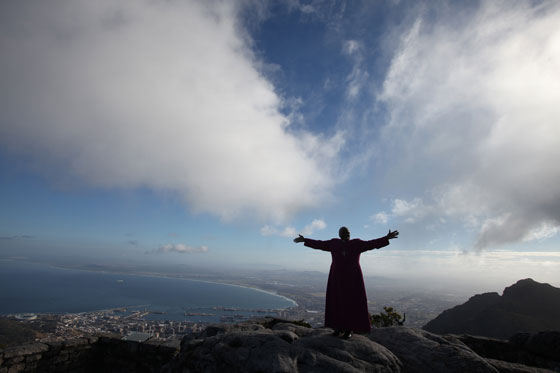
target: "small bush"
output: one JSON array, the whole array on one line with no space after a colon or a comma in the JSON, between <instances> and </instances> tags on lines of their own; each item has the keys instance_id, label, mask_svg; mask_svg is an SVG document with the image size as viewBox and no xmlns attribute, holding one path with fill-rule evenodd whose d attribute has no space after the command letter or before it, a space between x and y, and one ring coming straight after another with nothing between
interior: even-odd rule
<instances>
[{"instance_id":1,"label":"small bush","mask_svg":"<svg viewBox=\"0 0 560 373\"><path fill-rule=\"evenodd\" d=\"M398 326L402 326L406 318L405 314L401 321L401 315L392 308L394 307L389 307L385 306L384 309L385 312L378 313L380 314L371 315L371 321L372 325L379 328L383 327Z\"/></svg>"}]
</instances>

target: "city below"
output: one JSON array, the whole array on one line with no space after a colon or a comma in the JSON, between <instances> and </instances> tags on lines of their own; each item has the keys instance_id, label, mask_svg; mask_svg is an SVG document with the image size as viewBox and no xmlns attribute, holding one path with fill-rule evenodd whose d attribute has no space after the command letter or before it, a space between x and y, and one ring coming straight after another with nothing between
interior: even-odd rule
<instances>
[{"instance_id":1,"label":"city below","mask_svg":"<svg viewBox=\"0 0 560 373\"><path fill-rule=\"evenodd\" d=\"M293 320L304 321L314 327L323 326L326 279L326 274L318 272L264 271L219 275L190 273L190 278L216 281L259 289L288 298L296 302L295 306L284 309L244 309L218 306L203 310L185 308L183 320L167 320L165 312L150 310L149 305L142 305L87 312L57 314L47 313L3 315L2 318L16 321L36 331L35 341L42 342L58 341L93 334L111 334L122 338L143 341L147 339L165 341L179 341L184 335L202 330L208 325L218 323L236 323L265 316ZM373 314L381 312L384 306L390 306L402 314L406 314L406 326L421 327L444 310L465 301L469 297L439 292L410 289L405 286L399 286L391 282L366 278L369 311ZM167 272L165 276L188 278L182 273Z\"/></svg>"}]
</instances>

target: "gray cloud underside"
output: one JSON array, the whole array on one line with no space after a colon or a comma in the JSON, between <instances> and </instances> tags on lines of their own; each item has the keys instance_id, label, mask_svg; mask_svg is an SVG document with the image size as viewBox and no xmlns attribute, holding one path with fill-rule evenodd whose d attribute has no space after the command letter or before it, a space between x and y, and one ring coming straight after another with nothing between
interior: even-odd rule
<instances>
[{"instance_id":1,"label":"gray cloud underside","mask_svg":"<svg viewBox=\"0 0 560 373\"><path fill-rule=\"evenodd\" d=\"M512 242L549 237L557 232L560 221L560 100L560 4L556 2L497 1L482 3L479 9L460 19L452 6L440 11L435 20L421 17L402 38L386 78L380 99L388 106L390 119L384 133L384 148L391 159L392 170L387 174L388 184L401 186L399 192L410 198L394 202L393 211L396 216L416 220L428 217L454 217L480 229L474 246L479 249ZM407 186L427 190L424 195L411 196Z\"/></svg>"},{"instance_id":2,"label":"gray cloud underside","mask_svg":"<svg viewBox=\"0 0 560 373\"><path fill-rule=\"evenodd\" d=\"M0 93L0 146L26 154L47 174L84 181L88 185L107 188L132 188L141 187L177 193L192 211L211 213L227 220L243 214L280 222L299 210L315 206L329 194L336 155L343 142L341 135L330 139L303 132L291 132L288 119L278 111L284 101L259 71L260 62L249 48L250 40L238 22L239 3L215 1L143 1L125 2L103 1L46 2L3 2L0 6L0 79L2 86Z\"/></svg>"}]
</instances>

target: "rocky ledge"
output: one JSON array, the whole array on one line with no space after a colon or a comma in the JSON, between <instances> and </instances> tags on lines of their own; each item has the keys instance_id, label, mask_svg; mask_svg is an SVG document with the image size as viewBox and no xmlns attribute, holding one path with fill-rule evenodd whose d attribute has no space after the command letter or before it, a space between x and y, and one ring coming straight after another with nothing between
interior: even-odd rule
<instances>
[{"instance_id":1,"label":"rocky ledge","mask_svg":"<svg viewBox=\"0 0 560 373\"><path fill-rule=\"evenodd\" d=\"M163 372L378 372L543 372L560 371L560 358L554 349L542 355L525 346L532 337L528 336L508 341L468 336L438 335L419 329L403 327L373 329L369 335L354 335L349 341L331 335L332 329L315 329L280 320L271 319L232 325L218 325L209 327L199 334L186 337L182 340L180 352L162 368ZM560 333L552 332L541 338L559 347ZM533 366L525 365L529 361Z\"/></svg>"},{"instance_id":2,"label":"rocky ledge","mask_svg":"<svg viewBox=\"0 0 560 373\"><path fill-rule=\"evenodd\" d=\"M315 329L306 327L301 323L268 318L239 324L221 324L208 327L200 333L186 337L178 344L154 341L140 342L123 340L109 336L95 336L53 343L36 343L0 349L0 373L19 372L194 372L440 372L542 372L560 371L560 332L547 332L532 334L517 334L508 341L467 335L438 335L419 329L400 327L374 329L369 335L354 335L349 341L331 335L332 329Z\"/></svg>"}]
</instances>

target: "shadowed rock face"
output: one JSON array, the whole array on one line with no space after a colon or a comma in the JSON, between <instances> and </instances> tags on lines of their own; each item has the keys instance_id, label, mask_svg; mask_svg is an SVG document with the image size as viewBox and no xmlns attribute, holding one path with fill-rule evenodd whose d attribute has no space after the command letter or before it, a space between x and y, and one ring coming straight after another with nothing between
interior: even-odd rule
<instances>
[{"instance_id":1,"label":"shadowed rock face","mask_svg":"<svg viewBox=\"0 0 560 373\"><path fill-rule=\"evenodd\" d=\"M440 336L418 329L397 327L373 329L368 337L386 347L399 358L408 372L498 372L495 368L483 358L475 353L457 338L450 336Z\"/></svg>"},{"instance_id":2,"label":"shadowed rock face","mask_svg":"<svg viewBox=\"0 0 560 373\"><path fill-rule=\"evenodd\" d=\"M490 362L493 366L500 367L500 371L508 371L503 368L507 366L511 367L521 364L533 367L533 371L538 367L548 369L554 371L560 371L560 332L550 331L533 334L523 333L514 335L509 341L485 337L465 335L455 336L459 339L475 352Z\"/></svg>"},{"instance_id":3,"label":"shadowed rock face","mask_svg":"<svg viewBox=\"0 0 560 373\"><path fill-rule=\"evenodd\" d=\"M164 367L163 372L357 372L541 372L549 370L525 366L521 364L483 357L475 352L455 336L439 336L420 329L397 327L375 329L367 336L355 335L349 340L340 339L331 335L332 329L312 329L285 322L277 323L269 329L264 327L262 323L252 322L238 325L217 325L209 328L195 336L186 337L183 341L180 353Z\"/></svg>"},{"instance_id":4,"label":"shadowed rock face","mask_svg":"<svg viewBox=\"0 0 560 373\"><path fill-rule=\"evenodd\" d=\"M465 303L445 311L422 328L428 331L440 334L452 333L457 334L468 334L507 339L516 333L525 332L534 333L547 330L560 330L560 289L547 284L538 283L530 279L524 279L505 289L501 297L496 293L487 293L473 296Z\"/></svg>"}]
</instances>

